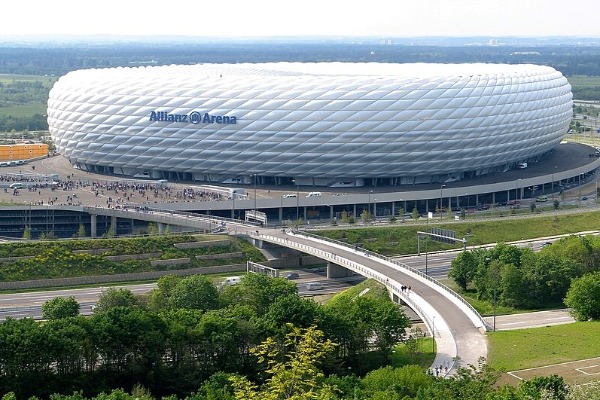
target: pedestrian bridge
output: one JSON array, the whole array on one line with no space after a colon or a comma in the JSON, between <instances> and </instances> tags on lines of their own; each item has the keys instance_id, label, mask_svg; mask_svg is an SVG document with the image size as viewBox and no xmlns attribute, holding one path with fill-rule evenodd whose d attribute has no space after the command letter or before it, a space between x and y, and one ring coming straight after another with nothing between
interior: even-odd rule
<instances>
[{"instance_id":1,"label":"pedestrian bridge","mask_svg":"<svg viewBox=\"0 0 600 400\"><path fill-rule=\"evenodd\" d=\"M402 301L417 313L426 325L431 335L435 338L437 353L433 366L449 374L453 374L458 366L478 365L481 358L487 358L487 343L485 332L489 327L479 313L459 295L436 280L396 260L339 242L303 232L260 227L237 220L217 218L189 213L140 209L119 210L96 207L84 207L84 210L92 215L106 215L116 218L137 218L156 223L159 228L169 225L185 226L197 229L213 230L216 228L230 234L249 238L258 248L265 242L273 243L319 257L329 263L328 277L340 277L355 273L374 279L386 286L394 301Z\"/></svg>"}]
</instances>

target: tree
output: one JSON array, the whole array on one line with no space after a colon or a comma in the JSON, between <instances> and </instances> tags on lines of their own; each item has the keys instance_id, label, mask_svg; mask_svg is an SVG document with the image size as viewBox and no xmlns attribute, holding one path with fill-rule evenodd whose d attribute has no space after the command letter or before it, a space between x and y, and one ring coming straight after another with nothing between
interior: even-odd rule
<instances>
[{"instance_id":1,"label":"tree","mask_svg":"<svg viewBox=\"0 0 600 400\"><path fill-rule=\"evenodd\" d=\"M462 289L466 291L468 285L473 279L477 271L478 261L474 254L469 251L462 251L451 263L451 268L448 274L448 276L454 280Z\"/></svg>"},{"instance_id":2,"label":"tree","mask_svg":"<svg viewBox=\"0 0 600 400\"><path fill-rule=\"evenodd\" d=\"M155 311L164 310L169 308L170 301L174 289L183 278L175 275L164 275L157 282L157 288L151 290L148 296L148 308Z\"/></svg>"},{"instance_id":3,"label":"tree","mask_svg":"<svg viewBox=\"0 0 600 400\"><path fill-rule=\"evenodd\" d=\"M414 365L409 365L399 368L394 368L389 366L369 372L361 381L364 392L361 398L378 399L393 399L414 398L421 388L425 388L431 384L433 377L426 374L420 366Z\"/></svg>"},{"instance_id":4,"label":"tree","mask_svg":"<svg viewBox=\"0 0 600 400\"><path fill-rule=\"evenodd\" d=\"M80 310L80 305L73 296L68 297L59 297L46 301L42 306L42 315L44 319L54 320L55 319L59 319L77 316Z\"/></svg>"},{"instance_id":5,"label":"tree","mask_svg":"<svg viewBox=\"0 0 600 400\"><path fill-rule=\"evenodd\" d=\"M320 310L321 306L311 299L305 299L295 294L280 297L273 302L269 307L267 311L260 319L263 329L270 335L279 335L283 330L287 330L287 324L291 323L295 326L301 328L307 328L317 323L318 317L321 315Z\"/></svg>"},{"instance_id":6,"label":"tree","mask_svg":"<svg viewBox=\"0 0 600 400\"><path fill-rule=\"evenodd\" d=\"M518 394L524 399L544 399L563 400L567 399L569 391L568 387L562 377L555 375L543 376L535 377L530 380L523 381L519 386Z\"/></svg>"},{"instance_id":7,"label":"tree","mask_svg":"<svg viewBox=\"0 0 600 400\"><path fill-rule=\"evenodd\" d=\"M245 274L237 285L229 286L223 289L221 295L221 299L225 305L231 305L246 304L252 307L257 316L263 315L274 302L280 297L297 294L297 287L295 283L283 278L273 278L266 275L258 274Z\"/></svg>"},{"instance_id":8,"label":"tree","mask_svg":"<svg viewBox=\"0 0 600 400\"><path fill-rule=\"evenodd\" d=\"M139 305L138 300L130 290L122 288L109 288L102 291L94 309L94 313L101 313L116 307L130 307Z\"/></svg>"},{"instance_id":9,"label":"tree","mask_svg":"<svg viewBox=\"0 0 600 400\"><path fill-rule=\"evenodd\" d=\"M192 275L184 278L176 284L172 291L169 303L172 308L198 309L206 311L218 308L218 299L219 295L218 290L212 281L207 277L203 275Z\"/></svg>"},{"instance_id":10,"label":"tree","mask_svg":"<svg viewBox=\"0 0 600 400\"><path fill-rule=\"evenodd\" d=\"M291 399L299 400L318 399L323 400L336 399L336 388L323 382L324 375L318 365L321 360L333 351L335 345L329 339L325 340L322 332L313 327L302 329L289 325L290 332L286 336L283 343L279 343L272 338L268 338L260 345L253 349L253 353L257 356L260 363L266 363L265 373L269 376L261 386L251 382L247 378L234 376L230 378L233 386L236 399L253 400L268 400Z\"/></svg>"},{"instance_id":11,"label":"tree","mask_svg":"<svg viewBox=\"0 0 600 400\"><path fill-rule=\"evenodd\" d=\"M85 224L80 224L76 236L82 238L86 236Z\"/></svg>"},{"instance_id":12,"label":"tree","mask_svg":"<svg viewBox=\"0 0 600 400\"><path fill-rule=\"evenodd\" d=\"M600 271L584 275L584 276L573 280L564 301L566 305L572 309L571 313L579 321L585 321L591 319L600 319Z\"/></svg>"},{"instance_id":13,"label":"tree","mask_svg":"<svg viewBox=\"0 0 600 400\"><path fill-rule=\"evenodd\" d=\"M360 215L363 222L363 223L367 223L371 218L369 211L368 211L365 209L363 209Z\"/></svg>"}]
</instances>

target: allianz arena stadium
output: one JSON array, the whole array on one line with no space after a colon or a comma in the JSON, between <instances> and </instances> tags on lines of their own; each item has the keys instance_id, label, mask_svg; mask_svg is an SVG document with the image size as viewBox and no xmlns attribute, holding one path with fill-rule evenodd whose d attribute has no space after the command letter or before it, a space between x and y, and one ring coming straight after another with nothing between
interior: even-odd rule
<instances>
[{"instance_id":1,"label":"allianz arena stadium","mask_svg":"<svg viewBox=\"0 0 600 400\"><path fill-rule=\"evenodd\" d=\"M215 64L78 70L61 77L51 90L48 103L49 129L59 152L78 169L134 177L228 183L251 183L254 176L262 183L330 186L376 184L397 185L454 181L514 168L519 164L540 160L560 142L572 119L572 92L566 78L552 67L531 65L471 64L303 63L266 63L262 64Z\"/></svg>"}]
</instances>

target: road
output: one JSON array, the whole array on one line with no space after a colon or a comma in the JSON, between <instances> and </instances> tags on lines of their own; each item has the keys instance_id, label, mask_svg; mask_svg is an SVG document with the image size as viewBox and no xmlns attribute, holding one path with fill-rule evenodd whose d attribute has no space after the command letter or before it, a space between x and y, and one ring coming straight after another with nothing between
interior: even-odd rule
<instances>
[{"instance_id":1,"label":"road","mask_svg":"<svg viewBox=\"0 0 600 400\"><path fill-rule=\"evenodd\" d=\"M5 294L0 294L0 322L9 317L14 318L27 318L42 319L42 305L47 301L57 297L74 297L80 305L80 313L85 316L90 314L100 295L107 287L97 287L93 288L80 288ZM299 273L299 278L292 281L297 284L299 296L308 297L336 293L340 292L365 279L361 276L354 276L349 278L332 280L326 278L324 272L314 272L303 270L291 271ZM147 293L156 287L155 283L111 286L113 288L125 288L138 295ZM309 290L306 284L309 282L320 282L323 287L316 290Z\"/></svg>"}]
</instances>

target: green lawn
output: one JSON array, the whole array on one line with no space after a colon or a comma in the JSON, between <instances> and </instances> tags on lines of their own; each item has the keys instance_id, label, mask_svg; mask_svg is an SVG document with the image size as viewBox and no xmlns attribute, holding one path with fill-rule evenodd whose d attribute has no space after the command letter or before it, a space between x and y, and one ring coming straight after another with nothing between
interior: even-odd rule
<instances>
[{"instance_id":1,"label":"green lawn","mask_svg":"<svg viewBox=\"0 0 600 400\"><path fill-rule=\"evenodd\" d=\"M488 333L489 343L488 363L497 370L508 371L530 368L596 357L600 356L600 320L590 322L579 322L548 327L491 332Z\"/></svg>"},{"instance_id":2,"label":"green lawn","mask_svg":"<svg viewBox=\"0 0 600 400\"><path fill-rule=\"evenodd\" d=\"M558 215L532 214L529 212L522 214L528 218L499 219L476 222L465 221L449 222L435 225L437 227L454 230L458 238L466 238L468 246L500 242L505 242L566 234L599 229L600 212ZM320 235L344 241L350 244L358 243L364 248L387 255L417 254L417 231L423 231L426 227L425 220L420 223L391 224L387 227L325 230L317 232ZM460 242L453 246L430 241L428 245L429 251L444 250L461 247Z\"/></svg>"},{"instance_id":3,"label":"green lawn","mask_svg":"<svg viewBox=\"0 0 600 400\"><path fill-rule=\"evenodd\" d=\"M47 112L47 103L27 103L29 104L18 105L14 105L6 107L0 107L0 115L11 116L17 118L25 118L30 117L36 114L45 115Z\"/></svg>"},{"instance_id":4,"label":"green lawn","mask_svg":"<svg viewBox=\"0 0 600 400\"><path fill-rule=\"evenodd\" d=\"M4 84L4 85L19 81L32 82L40 81L44 86L49 88L52 87L58 78L58 77L43 76L37 75L32 75L10 74L0 74L0 83Z\"/></svg>"}]
</instances>

